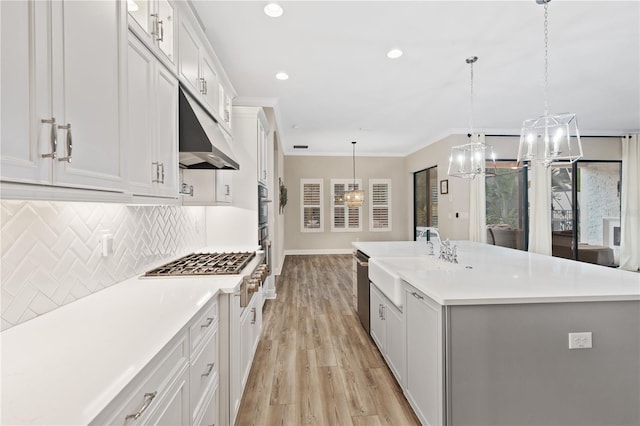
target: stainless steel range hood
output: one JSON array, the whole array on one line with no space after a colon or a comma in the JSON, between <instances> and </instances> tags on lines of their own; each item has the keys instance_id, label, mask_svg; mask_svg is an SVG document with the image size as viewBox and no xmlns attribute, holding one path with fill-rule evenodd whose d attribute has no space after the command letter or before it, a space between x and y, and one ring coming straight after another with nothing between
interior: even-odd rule
<instances>
[{"instance_id":1,"label":"stainless steel range hood","mask_svg":"<svg viewBox=\"0 0 640 426\"><path fill-rule=\"evenodd\" d=\"M225 134L215 119L188 93L180 86L179 93L179 162L181 167L193 169L228 169L239 170L239 165Z\"/></svg>"}]
</instances>

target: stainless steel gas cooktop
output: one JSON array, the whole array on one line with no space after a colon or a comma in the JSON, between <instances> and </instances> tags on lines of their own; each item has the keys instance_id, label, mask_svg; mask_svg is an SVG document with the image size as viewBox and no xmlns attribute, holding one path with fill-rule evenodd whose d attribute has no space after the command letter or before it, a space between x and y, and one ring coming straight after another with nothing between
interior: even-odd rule
<instances>
[{"instance_id":1,"label":"stainless steel gas cooktop","mask_svg":"<svg viewBox=\"0 0 640 426\"><path fill-rule=\"evenodd\" d=\"M240 274L245 267L255 257L255 252L234 252L230 253L193 253L173 261L147 272L145 277L170 276L207 275L235 275Z\"/></svg>"}]
</instances>

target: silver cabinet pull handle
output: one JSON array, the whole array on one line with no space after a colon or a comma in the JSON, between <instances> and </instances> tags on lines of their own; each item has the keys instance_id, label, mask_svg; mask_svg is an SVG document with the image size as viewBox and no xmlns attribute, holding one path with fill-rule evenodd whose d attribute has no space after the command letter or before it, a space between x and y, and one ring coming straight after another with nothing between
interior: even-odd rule
<instances>
[{"instance_id":1,"label":"silver cabinet pull handle","mask_svg":"<svg viewBox=\"0 0 640 426\"><path fill-rule=\"evenodd\" d=\"M382 306L382 318L380 319L385 320L386 320L386 316L385 312L386 308L385 306Z\"/></svg>"},{"instance_id":2,"label":"silver cabinet pull handle","mask_svg":"<svg viewBox=\"0 0 640 426\"><path fill-rule=\"evenodd\" d=\"M412 292L411 294L418 299L423 300L424 298L424 297L420 295L415 292Z\"/></svg>"},{"instance_id":3,"label":"silver cabinet pull handle","mask_svg":"<svg viewBox=\"0 0 640 426\"><path fill-rule=\"evenodd\" d=\"M226 184L228 185L225 185L225 195L228 196L230 195L230 185Z\"/></svg>"},{"instance_id":4,"label":"silver cabinet pull handle","mask_svg":"<svg viewBox=\"0 0 640 426\"><path fill-rule=\"evenodd\" d=\"M165 183L165 172L164 163L160 163L159 166L161 169L161 176L160 183L163 184Z\"/></svg>"},{"instance_id":5,"label":"silver cabinet pull handle","mask_svg":"<svg viewBox=\"0 0 640 426\"><path fill-rule=\"evenodd\" d=\"M200 83L200 87L199 90L201 94L205 94L205 79L202 77L201 77L198 79Z\"/></svg>"},{"instance_id":6,"label":"silver cabinet pull handle","mask_svg":"<svg viewBox=\"0 0 640 426\"><path fill-rule=\"evenodd\" d=\"M206 372L202 374L201 373L201 377L204 377L209 376L213 369L215 365L215 363L211 363L207 364L208 368Z\"/></svg>"},{"instance_id":7,"label":"silver cabinet pull handle","mask_svg":"<svg viewBox=\"0 0 640 426\"><path fill-rule=\"evenodd\" d=\"M205 328L209 327L212 323L214 319L215 318L209 317L208 318L206 323L201 325L201 328Z\"/></svg>"},{"instance_id":8,"label":"silver cabinet pull handle","mask_svg":"<svg viewBox=\"0 0 640 426\"><path fill-rule=\"evenodd\" d=\"M153 22L152 26L153 25L151 33L152 36L156 36L155 37L157 41L158 31L158 27L159 19L158 21L159 16L157 13L153 13L149 15L154 18Z\"/></svg>"},{"instance_id":9,"label":"silver cabinet pull handle","mask_svg":"<svg viewBox=\"0 0 640 426\"><path fill-rule=\"evenodd\" d=\"M208 91L208 83L206 79L204 81L204 95L207 95Z\"/></svg>"},{"instance_id":10,"label":"silver cabinet pull handle","mask_svg":"<svg viewBox=\"0 0 640 426\"><path fill-rule=\"evenodd\" d=\"M156 162L152 162L152 165L155 166L155 170L156 178L152 180L152 183L161 183L160 178L160 163Z\"/></svg>"},{"instance_id":11,"label":"silver cabinet pull handle","mask_svg":"<svg viewBox=\"0 0 640 426\"><path fill-rule=\"evenodd\" d=\"M164 37L163 20L157 20L157 24L159 29L159 37L157 37L157 41L162 42Z\"/></svg>"},{"instance_id":12,"label":"silver cabinet pull handle","mask_svg":"<svg viewBox=\"0 0 640 426\"><path fill-rule=\"evenodd\" d=\"M71 163L72 155L72 147L73 149L72 139L71 124L69 123L65 125L57 125L58 129L63 129L67 131L66 138L66 145L67 155L66 157L58 158L58 161Z\"/></svg>"},{"instance_id":13,"label":"silver cabinet pull handle","mask_svg":"<svg viewBox=\"0 0 640 426\"><path fill-rule=\"evenodd\" d=\"M145 393L144 396L145 400L144 403L140 409L134 414L130 414L125 417L125 420L133 419L135 420L139 418L145 411L149 406L157 394L157 391L155 391L151 393Z\"/></svg>"},{"instance_id":14,"label":"silver cabinet pull handle","mask_svg":"<svg viewBox=\"0 0 640 426\"><path fill-rule=\"evenodd\" d=\"M42 123L51 124L50 139L51 148L51 152L47 154L42 154L41 157L44 158L50 158L55 159L57 155L57 129L56 120L53 116L51 119L42 119L41 121Z\"/></svg>"},{"instance_id":15,"label":"silver cabinet pull handle","mask_svg":"<svg viewBox=\"0 0 640 426\"><path fill-rule=\"evenodd\" d=\"M255 306L251 311L253 315L253 317L251 321L251 324L256 324L257 314Z\"/></svg>"}]
</instances>

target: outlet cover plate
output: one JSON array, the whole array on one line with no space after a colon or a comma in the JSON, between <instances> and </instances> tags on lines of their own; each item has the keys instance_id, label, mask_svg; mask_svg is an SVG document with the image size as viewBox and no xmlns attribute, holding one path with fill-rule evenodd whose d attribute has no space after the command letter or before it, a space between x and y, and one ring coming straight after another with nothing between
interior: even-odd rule
<instances>
[{"instance_id":1,"label":"outlet cover plate","mask_svg":"<svg viewBox=\"0 0 640 426\"><path fill-rule=\"evenodd\" d=\"M569 349L581 349L592 348L592 332L577 332L573 333L568 333L569 339Z\"/></svg>"}]
</instances>

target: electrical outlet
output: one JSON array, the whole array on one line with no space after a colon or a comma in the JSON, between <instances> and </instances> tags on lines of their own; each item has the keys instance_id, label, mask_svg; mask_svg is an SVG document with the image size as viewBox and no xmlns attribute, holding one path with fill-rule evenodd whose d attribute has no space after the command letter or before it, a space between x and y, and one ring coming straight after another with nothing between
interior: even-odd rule
<instances>
[{"instance_id":1,"label":"electrical outlet","mask_svg":"<svg viewBox=\"0 0 640 426\"><path fill-rule=\"evenodd\" d=\"M569 339L569 349L579 349L592 348L592 332L579 332L575 333L568 333Z\"/></svg>"},{"instance_id":2,"label":"electrical outlet","mask_svg":"<svg viewBox=\"0 0 640 426\"><path fill-rule=\"evenodd\" d=\"M113 234L110 233L110 231L104 231L104 232L101 239L102 249L102 257L106 257L113 253Z\"/></svg>"}]
</instances>

